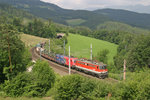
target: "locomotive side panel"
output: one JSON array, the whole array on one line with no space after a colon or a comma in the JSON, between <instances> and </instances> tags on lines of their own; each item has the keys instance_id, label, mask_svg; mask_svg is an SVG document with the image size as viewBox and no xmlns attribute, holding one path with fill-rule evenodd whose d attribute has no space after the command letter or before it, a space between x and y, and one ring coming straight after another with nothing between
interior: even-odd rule
<instances>
[{"instance_id":1,"label":"locomotive side panel","mask_svg":"<svg viewBox=\"0 0 150 100\"><path fill-rule=\"evenodd\" d=\"M84 71L86 73L88 73L96 76L100 78L104 78L108 76L108 74L107 69L100 69L101 67L100 66L95 64L89 63L82 61L78 61L78 59L75 63L75 65L76 69ZM105 66L105 68L106 68L106 67Z\"/></svg>"},{"instance_id":2,"label":"locomotive side panel","mask_svg":"<svg viewBox=\"0 0 150 100\"><path fill-rule=\"evenodd\" d=\"M78 58L70 58L70 65L71 67L75 65L74 61ZM64 55L65 61L65 65L69 66L69 57L65 56Z\"/></svg>"}]
</instances>

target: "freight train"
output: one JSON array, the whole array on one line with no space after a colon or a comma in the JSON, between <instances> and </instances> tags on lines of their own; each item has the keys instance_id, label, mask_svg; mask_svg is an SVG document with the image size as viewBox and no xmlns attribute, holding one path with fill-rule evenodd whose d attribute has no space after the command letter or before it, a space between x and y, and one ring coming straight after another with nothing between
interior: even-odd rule
<instances>
[{"instance_id":1,"label":"freight train","mask_svg":"<svg viewBox=\"0 0 150 100\"><path fill-rule=\"evenodd\" d=\"M87 59L79 59L75 57L70 57L70 65L72 69L75 69L82 72L95 76L99 78L104 78L108 77L108 71L106 67L106 64L104 64L101 62L92 61ZM68 67L69 65L69 57L64 55L57 54L50 52L52 53L48 53L47 51L40 47L36 47L36 51L39 55L40 54L40 50L42 51L41 54L41 56L47 59L57 63Z\"/></svg>"}]
</instances>

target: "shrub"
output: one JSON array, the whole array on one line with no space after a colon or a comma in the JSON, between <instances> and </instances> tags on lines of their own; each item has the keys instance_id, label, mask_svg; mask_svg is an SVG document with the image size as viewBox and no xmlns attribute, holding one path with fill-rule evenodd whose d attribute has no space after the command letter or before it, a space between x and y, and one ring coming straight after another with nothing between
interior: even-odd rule
<instances>
[{"instance_id":1,"label":"shrub","mask_svg":"<svg viewBox=\"0 0 150 100\"><path fill-rule=\"evenodd\" d=\"M97 81L96 84L96 86L93 92L92 93L93 97L98 98L104 98L109 94L107 93L111 93L111 84L109 84L105 82Z\"/></svg>"},{"instance_id":2,"label":"shrub","mask_svg":"<svg viewBox=\"0 0 150 100\"><path fill-rule=\"evenodd\" d=\"M54 72L50 66L49 68L49 64L47 62L39 61L38 61L33 68L33 73L35 80L37 83L38 84L42 86L47 88L51 88L54 83L55 79L55 75Z\"/></svg>"},{"instance_id":3,"label":"shrub","mask_svg":"<svg viewBox=\"0 0 150 100\"><path fill-rule=\"evenodd\" d=\"M93 82L81 76L77 75L72 75L70 76L65 76L55 85L56 91L55 99L58 100L67 100L82 99L87 99L91 96L89 96L90 94L93 90L95 86Z\"/></svg>"},{"instance_id":4,"label":"shrub","mask_svg":"<svg viewBox=\"0 0 150 100\"><path fill-rule=\"evenodd\" d=\"M5 85L4 89L5 93L9 96L16 97L16 96L20 96L25 92L24 88L29 84L30 84L30 79L28 78L30 78L28 74L22 73L24 74L18 74L15 78L10 81L5 81Z\"/></svg>"},{"instance_id":5,"label":"shrub","mask_svg":"<svg viewBox=\"0 0 150 100\"><path fill-rule=\"evenodd\" d=\"M44 96L49 89L53 86L55 79L55 75L52 69L50 68L48 63L47 62L37 61L37 63L35 64L31 73L25 72L16 76L16 77L9 81L6 81L5 83L4 90L8 96L16 97L19 96L28 96L32 97L39 96Z\"/></svg>"}]
</instances>

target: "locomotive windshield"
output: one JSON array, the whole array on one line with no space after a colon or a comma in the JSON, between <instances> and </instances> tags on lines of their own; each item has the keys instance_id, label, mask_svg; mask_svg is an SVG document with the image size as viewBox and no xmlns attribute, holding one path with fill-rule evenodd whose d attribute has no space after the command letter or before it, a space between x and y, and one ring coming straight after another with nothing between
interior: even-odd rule
<instances>
[{"instance_id":1,"label":"locomotive windshield","mask_svg":"<svg viewBox=\"0 0 150 100\"><path fill-rule=\"evenodd\" d=\"M103 65L103 69L106 69L106 65Z\"/></svg>"},{"instance_id":2,"label":"locomotive windshield","mask_svg":"<svg viewBox=\"0 0 150 100\"><path fill-rule=\"evenodd\" d=\"M106 69L106 65L102 65L104 66L99 66L99 69Z\"/></svg>"}]
</instances>

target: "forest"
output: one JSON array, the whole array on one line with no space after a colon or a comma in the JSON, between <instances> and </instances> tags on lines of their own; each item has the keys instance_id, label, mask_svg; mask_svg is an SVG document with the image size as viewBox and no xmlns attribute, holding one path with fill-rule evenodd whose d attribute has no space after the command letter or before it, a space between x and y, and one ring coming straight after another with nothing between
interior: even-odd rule
<instances>
[{"instance_id":1,"label":"forest","mask_svg":"<svg viewBox=\"0 0 150 100\"><path fill-rule=\"evenodd\" d=\"M128 25L126 30L120 30L113 28L109 30L108 28L98 28L94 30L84 26L80 26L72 27L63 25L53 22L50 18L47 20L37 17L25 11L18 9L6 4L0 4L0 45L1 43L0 50L0 99L2 98L11 97L15 98L20 97L30 97L28 98L36 97L40 98L45 97L51 97L55 100L103 100L107 99L118 100L146 100L150 99L150 50L150 34L149 30L144 30L140 28L136 29ZM48 62L39 60L35 63L31 62L31 53L28 51L32 48L24 46L26 44L22 42L20 38L20 34L28 34L41 37L54 39L55 45L63 45L63 40L55 40L56 36L59 32L65 33L67 37L68 33L78 34L114 43L118 45L117 54L114 58L114 64L110 63L107 63L107 59L105 59L107 54L107 50L101 53L101 52L97 54L96 59L106 61L110 75L109 77L116 79L115 83L113 80L108 81L91 79L78 75L73 75L61 76L55 73L51 67L50 68ZM125 58L127 62L127 79L125 80L117 78L115 75L119 75L120 71L123 71L123 62ZM30 66L34 66L32 72L27 72L26 69ZM120 27L120 23L115 23ZM99 59L99 55L104 59Z\"/></svg>"}]
</instances>

